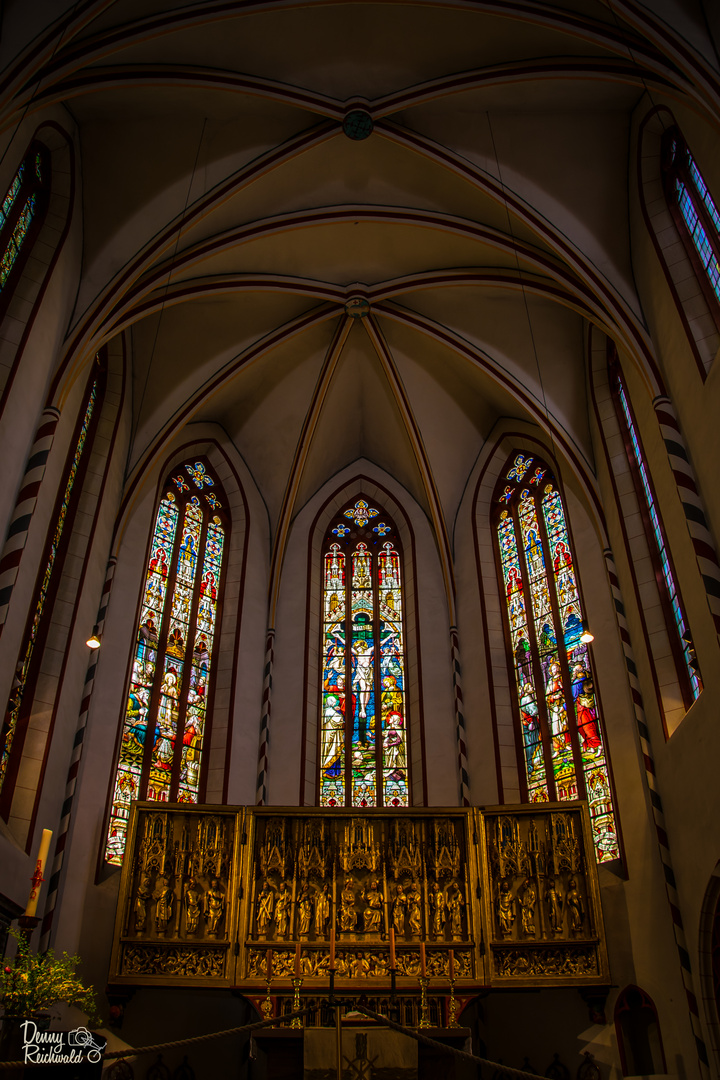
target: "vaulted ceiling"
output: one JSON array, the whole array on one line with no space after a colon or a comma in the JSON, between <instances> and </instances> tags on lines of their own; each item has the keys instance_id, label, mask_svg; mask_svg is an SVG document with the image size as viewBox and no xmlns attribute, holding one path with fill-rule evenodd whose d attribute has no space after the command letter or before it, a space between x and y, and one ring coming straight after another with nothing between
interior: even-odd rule
<instances>
[{"instance_id":1,"label":"vaulted ceiling","mask_svg":"<svg viewBox=\"0 0 720 1080\"><path fill-rule=\"evenodd\" d=\"M556 443L593 471L586 394L586 330L589 319L606 329L642 364L650 349L633 277L628 217L631 115L640 100L690 102L700 115L714 92L693 36L704 15L699 1L639 8L624 0L568 0L560 7L534 0L463 0L360 3L211 0L183 6L158 0L77 3L40 31L17 0L6 14L7 51L27 45L21 64L8 70L9 103L2 121L8 138L18 118L62 108L77 126L82 188L82 273L65 357L76 362L127 327L132 337L133 431L128 475L162 450L177 428L201 419L220 423L246 460L267 505L273 532L334 473L361 457L371 460L398 479L450 533L472 464L499 417L524 418L553 428ZM355 111L369 132L345 132L342 122ZM664 36L668 22L687 41L685 52Z\"/></svg>"}]
</instances>

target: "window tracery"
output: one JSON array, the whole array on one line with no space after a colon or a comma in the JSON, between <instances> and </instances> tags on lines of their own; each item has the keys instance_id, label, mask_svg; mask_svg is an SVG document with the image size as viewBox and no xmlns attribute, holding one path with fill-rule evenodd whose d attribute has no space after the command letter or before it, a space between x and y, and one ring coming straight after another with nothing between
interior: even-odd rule
<instances>
[{"instance_id":1,"label":"window tracery","mask_svg":"<svg viewBox=\"0 0 720 1080\"><path fill-rule=\"evenodd\" d=\"M321 806L409 806L405 640L403 620L404 605L401 556L396 530L384 513L360 499L332 519L323 547L322 636L322 692L321 697L319 801Z\"/></svg>"},{"instance_id":2,"label":"window tracery","mask_svg":"<svg viewBox=\"0 0 720 1080\"><path fill-rule=\"evenodd\" d=\"M603 862L618 858L620 853L610 773L588 643L584 639L583 611L562 497L549 466L530 456L516 453L496 487L494 519L499 573L502 586L527 799L536 802L588 798L597 860Z\"/></svg>"},{"instance_id":3,"label":"window tracery","mask_svg":"<svg viewBox=\"0 0 720 1080\"><path fill-rule=\"evenodd\" d=\"M197 461L175 468L164 486L151 541L112 800L106 847L106 861L118 865L122 862L131 799L196 803L199 799L208 712L228 528L223 512L224 495L207 464Z\"/></svg>"}]
</instances>

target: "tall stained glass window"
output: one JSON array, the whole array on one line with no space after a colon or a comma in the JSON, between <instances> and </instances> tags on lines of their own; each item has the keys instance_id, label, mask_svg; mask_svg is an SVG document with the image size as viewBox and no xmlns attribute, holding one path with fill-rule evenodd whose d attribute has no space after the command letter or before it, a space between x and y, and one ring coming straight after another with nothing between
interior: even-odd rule
<instances>
[{"instance_id":1,"label":"tall stained glass window","mask_svg":"<svg viewBox=\"0 0 720 1080\"><path fill-rule=\"evenodd\" d=\"M529 802L588 799L597 860L602 863L620 857L613 795L602 723L588 644L583 639L583 611L563 502L555 478L544 461L518 453L509 465L496 489L494 518L498 560L504 599L506 627L510 646L525 785Z\"/></svg>"},{"instance_id":2,"label":"tall stained glass window","mask_svg":"<svg viewBox=\"0 0 720 1080\"><path fill-rule=\"evenodd\" d=\"M24 250L26 239L46 204L46 195L49 185L50 158L45 148L33 143L18 169L0 204L0 300L4 296L14 271L19 265L21 252Z\"/></svg>"},{"instance_id":3,"label":"tall stained glass window","mask_svg":"<svg viewBox=\"0 0 720 1080\"><path fill-rule=\"evenodd\" d=\"M674 128L665 133L663 144L663 162L666 193L681 235L698 270L698 279L711 300L711 309L717 314L720 297L720 214L696 163L678 129Z\"/></svg>"},{"instance_id":4,"label":"tall stained glass window","mask_svg":"<svg viewBox=\"0 0 720 1080\"><path fill-rule=\"evenodd\" d=\"M107 836L106 861L118 865L122 862L130 804L133 799L195 803L199 799L202 777L202 755L206 733L217 640L219 601L228 531L222 504L226 499L208 465L199 460L177 467L167 480L156 516L144 585Z\"/></svg>"},{"instance_id":5,"label":"tall stained glass window","mask_svg":"<svg viewBox=\"0 0 720 1080\"><path fill-rule=\"evenodd\" d=\"M333 518L323 547L322 632L322 680L320 732L319 803L326 807L409 806L406 671L402 563L396 531L387 515L361 498Z\"/></svg>"},{"instance_id":6,"label":"tall stained glass window","mask_svg":"<svg viewBox=\"0 0 720 1080\"><path fill-rule=\"evenodd\" d=\"M39 663L49 627L47 613L52 607L52 597L57 586L72 530L67 528L78 502L82 481L82 472L87 463L88 449L98 414L105 384L104 368L96 360L87 386L83 407L74 434L69 455L49 531L38 577L32 607L16 667L14 683L0 733L0 814L8 817L33 699L33 691L39 671Z\"/></svg>"},{"instance_id":7,"label":"tall stained glass window","mask_svg":"<svg viewBox=\"0 0 720 1080\"><path fill-rule=\"evenodd\" d=\"M701 673L695 653L671 556L658 510L653 487L625 384L617 359L612 359L609 365L610 381L631 466L645 523L645 531L659 589L680 686L687 709L698 698L703 688Z\"/></svg>"}]
</instances>

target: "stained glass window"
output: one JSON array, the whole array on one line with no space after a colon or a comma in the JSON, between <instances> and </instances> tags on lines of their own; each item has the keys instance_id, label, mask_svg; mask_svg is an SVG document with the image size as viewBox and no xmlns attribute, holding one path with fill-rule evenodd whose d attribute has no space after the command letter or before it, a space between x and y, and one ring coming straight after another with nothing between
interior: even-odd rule
<instances>
[{"instance_id":1,"label":"stained glass window","mask_svg":"<svg viewBox=\"0 0 720 1080\"><path fill-rule=\"evenodd\" d=\"M199 461L174 470L164 487L154 525L140 611L107 836L106 861L118 865L122 862L130 804L133 799L197 803L200 794L202 753L207 731L208 706L216 645L219 596L228 531L223 512L224 496L208 465Z\"/></svg>"},{"instance_id":2,"label":"stained glass window","mask_svg":"<svg viewBox=\"0 0 720 1080\"><path fill-rule=\"evenodd\" d=\"M667 624L680 676L680 684L689 705L701 694L703 684L680 594L675 573L658 510L652 484L619 363L615 360L610 363L610 378L625 438L626 447L637 482L638 494L647 517L646 532L665 608L668 614Z\"/></svg>"},{"instance_id":3,"label":"stained glass window","mask_svg":"<svg viewBox=\"0 0 720 1080\"><path fill-rule=\"evenodd\" d=\"M608 760L589 647L583 639L583 611L562 497L551 470L542 462L528 455L516 454L504 472L495 493L495 529L519 727L525 787L530 802L563 801L580 798L588 800L597 860L603 862L618 858L620 853Z\"/></svg>"},{"instance_id":4,"label":"stained glass window","mask_svg":"<svg viewBox=\"0 0 720 1080\"><path fill-rule=\"evenodd\" d=\"M693 157L678 130L674 128L665 134L663 154L666 184L666 190L672 206L680 212L676 216L683 238L690 242L689 249L695 260L700 262L705 282L705 291L710 293L715 304L720 301L720 214Z\"/></svg>"},{"instance_id":5,"label":"stained glass window","mask_svg":"<svg viewBox=\"0 0 720 1080\"><path fill-rule=\"evenodd\" d=\"M406 671L401 554L395 528L381 510L360 498L331 521L323 552L322 631L322 683L320 729L319 803L326 807L409 806Z\"/></svg>"},{"instance_id":6,"label":"stained glass window","mask_svg":"<svg viewBox=\"0 0 720 1080\"><path fill-rule=\"evenodd\" d=\"M38 644L46 625L44 618L51 586L58 577L58 566L62 564L63 552L67 546L66 525L72 516L71 508L77 501L78 494L76 483L81 464L85 461L87 445L104 383L104 375L96 361L86 394L83 409L74 436L71 451L44 553L31 614L16 667L13 689L8 704L0 737L0 798L4 813L9 806L9 799L22 748L22 732L27 720L27 712L30 702L26 701L26 688L34 679L37 669Z\"/></svg>"},{"instance_id":7,"label":"stained glass window","mask_svg":"<svg viewBox=\"0 0 720 1080\"><path fill-rule=\"evenodd\" d=\"M0 205L0 297L4 292L18 261L26 239L33 223L46 202L45 198L49 173L49 166L46 151L35 144L29 151L17 171Z\"/></svg>"}]
</instances>

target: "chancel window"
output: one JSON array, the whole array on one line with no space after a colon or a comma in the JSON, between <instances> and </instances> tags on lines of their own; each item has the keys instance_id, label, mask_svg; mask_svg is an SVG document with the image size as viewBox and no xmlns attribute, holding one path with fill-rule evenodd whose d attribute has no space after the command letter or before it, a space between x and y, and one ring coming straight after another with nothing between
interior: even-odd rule
<instances>
[{"instance_id":1,"label":"chancel window","mask_svg":"<svg viewBox=\"0 0 720 1080\"><path fill-rule=\"evenodd\" d=\"M588 799L596 854L600 863L618 858L620 854L608 761L587 638L573 555L561 494L550 468L538 459L517 453L504 473L494 495L494 522L520 738L525 791L530 802Z\"/></svg>"},{"instance_id":2,"label":"chancel window","mask_svg":"<svg viewBox=\"0 0 720 1080\"><path fill-rule=\"evenodd\" d=\"M711 303L711 309L717 313L720 300L720 214L694 159L676 127L665 133L663 144L663 164L666 193L681 235L691 257L698 270L698 278Z\"/></svg>"},{"instance_id":3,"label":"chancel window","mask_svg":"<svg viewBox=\"0 0 720 1080\"><path fill-rule=\"evenodd\" d=\"M20 256L25 246L28 235L37 221L46 204L46 193L49 186L49 154L38 144L33 144L20 165L0 205L0 299L4 296L14 270L19 264Z\"/></svg>"},{"instance_id":4,"label":"chancel window","mask_svg":"<svg viewBox=\"0 0 720 1080\"><path fill-rule=\"evenodd\" d=\"M322 633L322 682L320 732L319 799L321 807L409 806L406 672L402 559L396 531L386 514L360 498L332 520L323 546Z\"/></svg>"},{"instance_id":5,"label":"chancel window","mask_svg":"<svg viewBox=\"0 0 720 1080\"><path fill-rule=\"evenodd\" d=\"M217 640L218 610L228 532L223 506L226 498L208 465L199 460L177 467L167 479L155 521L143 592L107 835L106 860L120 865L123 855L131 799L198 803L202 779L202 762Z\"/></svg>"}]
</instances>

